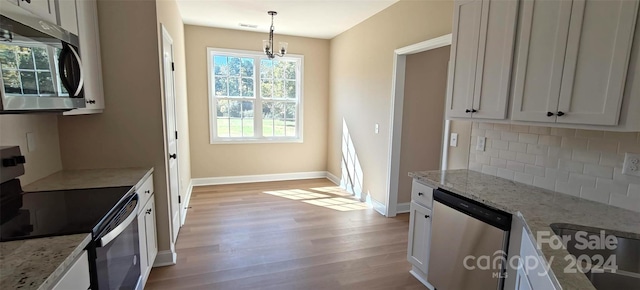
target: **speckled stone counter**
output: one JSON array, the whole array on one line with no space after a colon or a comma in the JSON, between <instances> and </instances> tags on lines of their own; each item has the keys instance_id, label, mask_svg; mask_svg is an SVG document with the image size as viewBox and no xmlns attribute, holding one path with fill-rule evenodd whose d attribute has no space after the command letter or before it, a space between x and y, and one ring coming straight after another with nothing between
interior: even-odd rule
<instances>
[{"instance_id":1,"label":"speckled stone counter","mask_svg":"<svg viewBox=\"0 0 640 290\"><path fill-rule=\"evenodd\" d=\"M581 225L584 230L592 228L601 228L609 230L613 234L624 237L640 239L640 213L595 202L519 183L469 170L449 170L439 171L410 172L409 176L421 182L434 188L442 188L493 207L514 214L520 212L530 230L534 233L541 231L553 232L549 224L556 223L563 223ZM563 289L595 289L586 276L580 273L564 273L564 268L569 264L563 258L570 254L565 249L555 250L550 248L548 244L542 244L542 251L548 261L552 258L551 268Z\"/></svg>"},{"instance_id":2,"label":"speckled stone counter","mask_svg":"<svg viewBox=\"0 0 640 290\"><path fill-rule=\"evenodd\" d=\"M6 242L0 243L0 289L50 289L54 284L67 270L90 242L91 238L91 234L78 234L73 235Z\"/></svg>"},{"instance_id":3,"label":"speckled stone counter","mask_svg":"<svg viewBox=\"0 0 640 290\"><path fill-rule=\"evenodd\" d=\"M139 187L139 183L153 172L153 168L125 168L121 169L98 169L76 170L66 170L60 171L23 187L23 191L27 192L44 191L93 188L125 186L134 186Z\"/></svg>"}]
</instances>

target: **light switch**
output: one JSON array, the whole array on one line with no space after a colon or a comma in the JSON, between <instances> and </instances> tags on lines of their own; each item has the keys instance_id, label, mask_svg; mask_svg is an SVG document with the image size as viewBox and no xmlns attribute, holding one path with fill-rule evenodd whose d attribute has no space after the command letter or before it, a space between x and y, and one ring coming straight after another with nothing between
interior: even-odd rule
<instances>
[{"instance_id":1,"label":"light switch","mask_svg":"<svg viewBox=\"0 0 640 290\"><path fill-rule=\"evenodd\" d=\"M477 137L477 141L476 150L479 151L485 151L485 149L486 137L479 136Z\"/></svg>"},{"instance_id":2,"label":"light switch","mask_svg":"<svg viewBox=\"0 0 640 290\"><path fill-rule=\"evenodd\" d=\"M450 142L450 146L453 147L457 147L458 135L457 133L451 133Z\"/></svg>"},{"instance_id":3,"label":"light switch","mask_svg":"<svg viewBox=\"0 0 640 290\"><path fill-rule=\"evenodd\" d=\"M36 150L36 142L35 133L31 132L27 132L26 134L27 142L27 147L29 152L32 152Z\"/></svg>"},{"instance_id":4,"label":"light switch","mask_svg":"<svg viewBox=\"0 0 640 290\"><path fill-rule=\"evenodd\" d=\"M375 134L378 134L379 132L379 124L377 123L376 122L374 130Z\"/></svg>"}]
</instances>

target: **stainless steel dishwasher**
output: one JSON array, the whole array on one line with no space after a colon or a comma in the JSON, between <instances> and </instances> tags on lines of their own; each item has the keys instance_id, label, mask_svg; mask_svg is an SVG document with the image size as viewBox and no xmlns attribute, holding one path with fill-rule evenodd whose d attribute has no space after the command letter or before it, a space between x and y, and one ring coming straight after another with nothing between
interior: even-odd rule
<instances>
[{"instance_id":1,"label":"stainless steel dishwasher","mask_svg":"<svg viewBox=\"0 0 640 290\"><path fill-rule=\"evenodd\" d=\"M502 289L504 282L504 275L506 267L506 253L511 225L511 215L505 212L493 208L442 189L434 191L428 280L438 290L483 290Z\"/></svg>"}]
</instances>

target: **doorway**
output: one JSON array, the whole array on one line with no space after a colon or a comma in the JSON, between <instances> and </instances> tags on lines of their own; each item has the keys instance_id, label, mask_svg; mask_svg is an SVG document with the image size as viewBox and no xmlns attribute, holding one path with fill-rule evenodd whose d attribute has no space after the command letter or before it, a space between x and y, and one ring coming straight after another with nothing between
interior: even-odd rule
<instances>
[{"instance_id":1,"label":"doorway","mask_svg":"<svg viewBox=\"0 0 640 290\"><path fill-rule=\"evenodd\" d=\"M410 199L411 179L407 176L407 172L419 170L436 170L441 168L446 160L446 139L448 126L444 119L447 79L448 55L452 37L448 34L443 36L395 50L392 92L391 125L389 160L390 167L388 171L387 185L388 185L385 216L392 217L399 212L408 212ZM423 62L425 69L430 71L417 76L422 77L424 81L407 75L417 68L407 64L408 60ZM430 164L429 168L419 166L426 163ZM398 204L399 197L404 200ZM423 51L428 53L419 56ZM411 96L410 100L404 98ZM434 84L429 83L433 79Z\"/></svg>"}]
</instances>

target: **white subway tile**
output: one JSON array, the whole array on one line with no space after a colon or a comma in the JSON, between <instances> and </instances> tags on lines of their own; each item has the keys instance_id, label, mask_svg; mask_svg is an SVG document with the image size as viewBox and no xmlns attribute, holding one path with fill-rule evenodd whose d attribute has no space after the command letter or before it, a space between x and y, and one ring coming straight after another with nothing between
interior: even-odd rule
<instances>
[{"instance_id":1,"label":"white subway tile","mask_svg":"<svg viewBox=\"0 0 640 290\"><path fill-rule=\"evenodd\" d=\"M591 164L585 164L583 173L586 175L604 178L611 179L613 179L613 174L614 168L612 167L608 167L599 165Z\"/></svg>"},{"instance_id":2,"label":"white subway tile","mask_svg":"<svg viewBox=\"0 0 640 290\"><path fill-rule=\"evenodd\" d=\"M637 141L638 133L634 132L623 132L605 131L604 134L604 138L610 140L616 140L620 142L635 142Z\"/></svg>"},{"instance_id":3,"label":"white subway tile","mask_svg":"<svg viewBox=\"0 0 640 290\"><path fill-rule=\"evenodd\" d=\"M524 153L518 152L516 156L516 161L517 161L532 165L535 165L535 155Z\"/></svg>"},{"instance_id":4,"label":"white subway tile","mask_svg":"<svg viewBox=\"0 0 640 290\"><path fill-rule=\"evenodd\" d=\"M479 124L481 124L477 122L473 122L472 125L472 129L479 129Z\"/></svg>"},{"instance_id":5,"label":"white subway tile","mask_svg":"<svg viewBox=\"0 0 640 290\"><path fill-rule=\"evenodd\" d=\"M491 149L486 149L485 153L491 157L497 157L495 158L499 157L500 150L489 148Z\"/></svg>"},{"instance_id":6,"label":"white subway tile","mask_svg":"<svg viewBox=\"0 0 640 290\"><path fill-rule=\"evenodd\" d=\"M519 135L519 142L522 143L533 144L537 144L538 142L538 135L535 134L521 133Z\"/></svg>"},{"instance_id":7,"label":"white subway tile","mask_svg":"<svg viewBox=\"0 0 640 290\"><path fill-rule=\"evenodd\" d=\"M618 154L631 153L633 153L640 154L640 142L620 142L618 150Z\"/></svg>"},{"instance_id":8,"label":"white subway tile","mask_svg":"<svg viewBox=\"0 0 640 290\"><path fill-rule=\"evenodd\" d=\"M531 185L533 184L534 176L530 174L521 172L515 172L514 179L514 181L522 183Z\"/></svg>"},{"instance_id":9,"label":"white subway tile","mask_svg":"<svg viewBox=\"0 0 640 290\"><path fill-rule=\"evenodd\" d=\"M521 133L525 133L529 132L529 126L521 125L511 125L511 131L514 132Z\"/></svg>"},{"instance_id":10,"label":"white subway tile","mask_svg":"<svg viewBox=\"0 0 640 290\"><path fill-rule=\"evenodd\" d=\"M567 182L557 181L556 180L555 191L566 194L576 196L580 196L581 186L578 184L572 184Z\"/></svg>"},{"instance_id":11,"label":"white subway tile","mask_svg":"<svg viewBox=\"0 0 640 290\"><path fill-rule=\"evenodd\" d=\"M543 167L527 164L525 164L525 173L527 173L542 177L545 177L545 168Z\"/></svg>"},{"instance_id":12,"label":"white subway tile","mask_svg":"<svg viewBox=\"0 0 640 290\"><path fill-rule=\"evenodd\" d=\"M596 184L596 177L588 176L582 174L576 173L570 173L569 179L569 183L575 184L579 184L583 186L595 188Z\"/></svg>"},{"instance_id":13,"label":"white subway tile","mask_svg":"<svg viewBox=\"0 0 640 290\"><path fill-rule=\"evenodd\" d=\"M501 140L506 141L518 141L518 133L503 131L502 130L501 136Z\"/></svg>"},{"instance_id":14,"label":"white subway tile","mask_svg":"<svg viewBox=\"0 0 640 290\"><path fill-rule=\"evenodd\" d=\"M550 128L548 127L542 127L534 126L530 126L529 131L529 133L536 134L545 135L549 135L550 133Z\"/></svg>"},{"instance_id":15,"label":"white subway tile","mask_svg":"<svg viewBox=\"0 0 640 290\"><path fill-rule=\"evenodd\" d=\"M495 125L494 123L494 130L503 131L509 131L510 129L510 124L500 124L496 123Z\"/></svg>"},{"instance_id":16,"label":"white subway tile","mask_svg":"<svg viewBox=\"0 0 640 290\"><path fill-rule=\"evenodd\" d=\"M515 172L507 169L502 168L498 168L497 175L499 177L510 180L513 180L515 175Z\"/></svg>"},{"instance_id":17,"label":"white subway tile","mask_svg":"<svg viewBox=\"0 0 640 290\"><path fill-rule=\"evenodd\" d=\"M576 137L589 138L594 139L599 138L603 138L604 136L604 131L588 130L583 130L579 129L577 130L576 131Z\"/></svg>"},{"instance_id":18,"label":"white subway tile","mask_svg":"<svg viewBox=\"0 0 640 290\"><path fill-rule=\"evenodd\" d=\"M569 160L565 159L560 159L558 164L559 169L571 172L580 173L584 172L583 171L584 165L582 162Z\"/></svg>"},{"instance_id":19,"label":"white subway tile","mask_svg":"<svg viewBox=\"0 0 640 290\"><path fill-rule=\"evenodd\" d=\"M613 180L619 182L627 183L631 184L632 183L639 184L640 182L640 177L633 176L627 175L622 174L622 168L620 168L616 167L615 169L614 167L614 175Z\"/></svg>"},{"instance_id":20,"label":"white subway tile","mask_svg":"<svg viewBox=\"0 0 640 290\"><path fill-rule=\"evenodd\" d=\"M571 137L575 137L576 131L575 129L559 128L551 128L550 134L554 136Z\"/></svg>"},{"instance_id":21,"label":"white subway tile","mask_svg":"<svg viewBox=\"0 0 640 290\"><path fill-rule=\"evenodd\" d=\"M592 188L587 187L583 187L580 194L580 197L590 200L606 204L608 204L610 199L611 193Z\"/></svg>"},{"instance_id":22,"label":"white subway tile","mask_svg":"<svg viewBox=\"0 0 640 290\"><path fill-rule=\"evenodd\" d=\"M499 158L507 160L515 161L516 159L516 152L508 151L501 150L499 154Z\"/></svg>"},{"instance_id":23,"label":"white subway tile","mask_svg":"<svg viewBox=\"0 0 640 290\"><path fill-rule=\"evenodd\" d=\"M548 156L553 158L560 159L571 159L572 153L572 149L565 149L557 147L549 147L549 149Z\"/></svg>"},{"instance_id":24,"label":"white subway tile","mask_svg":"<svg viewBox=\"0 0 640 290\"><path fill-rule=\"evenodd\" d=\"M602 153L600 159L599 164L605 166L618 167L622 167L623 165L624 159L624 155L622 154L610 153Z\"/></svg>"},{"instance_id":25,"label":"white subway tile","mask_svg":"<svg viewBox=\"0 0 640 290\"><path fill-rule=\"evenodd\" d=\"M486 130L485 135L487 138L500 139L501 137L501 131L495 130Z\"/></svg>"},{"instance_id":26,"label":"white subway tile","mask_svg":"<svg viewBox=\"0 0 640 290\"><path fill-rule=\"evenodd\" d=\"M541 155L537 155L536 157L535 164L537 166L541 166L545 167L547 163L546 157Z\"/></svg>"},{"instance_id":27,"label":"white subway tile","mask_svg":"<svg viewBox=\"0 0 640 290\"><path fill-rule=\"evenodd\" d=\"M506 160L498 158L491 158L491 164L489 165L501 168L506 168L507 162Z\"/></svg>"},{"instance_id":28,"label":"white subway tile","mask_svg":"<svg viewBox=\"0 0 640 290\"><path fill-rule=\"evenodd\" d=\"M572 160L587 163L597 164L599 162L600 158L600 154L599 152L580 150L573 150L572 159Z\"/></svg>"},{"instance_id":29,"label":"white subway tile","mask_svg":"<svg viewBox=\"0 0 640 290\"><path fill-rule=\"evenodd\" d=\"M493 129L493 123L486 123L482 122L484 123L479 123L479 129Z\"/></svg>"},{"instance_id":30,"label":"white subway tile","mask_svg":"<svg viewBox=\"0 0 640 290\"><path fill-rule=\"evenodd\" d=\"M633 198L626 195L611 194L611 196L609 202L611 205L630 210L638 212L640 212L640 198Z\"/></svg>"},{"instance_id":31,"label":"white subway tile","mask_svg":"<svg viewBox=\"0 0 640 290\"><path fill-rule=\"evenodd\" d=\"M570 172L562 170L555 169L549 168L545 168L545 176L555 176L556 180L563 182L568 182L569 178Z\"/></svg>"},{"instance_id":32,"label":"white subway tile","mask_svg":"<svg viewBox=\"0 0 640 290\"><path fill-rule=\"evenodd\" d=\"M509 151L526 153L527 151L527 144L515 142L509 142Z\"/></svg>"},{"instance_id":33,"label":"white subway tile","mask_svg":"<svg viewBox=\"0 0 640 290\"><path fill-rule=\"evenodd\" d=\"M628 195L629 197L636 198L640 198L640 184L630 184L629 186Z\"/></svg>"},{"instance_id":34,"label":"white subway tile","mask_svg":"<svg viewBox=\"0 0 640 290\"><path fill-rule=\"evenodd\" d=\"M616 153L619 145L619 143L617 140L603 139L592 139L588 141L588 150L591 151L607 152L612 153Z\"/></svg>"},{"instance_id":35,"label":"white subway tile","mask_svg":"<svg viewBox=\"0 0 640 290\"><path fill-rule=\"evenodd\" d=\"M497 167L488 165L483 165L482 168L482 173L491 175L496 176L497 176Z\"/></svg>"},{"instance_id":36,"label":"white subway tile","mask_svg":"<svg viewBox=\"0 0 640 290\"><path fill-rule=\"evenodd\" d=\"M509 144L509 142L507 141L499 140L495 139L497 140L493 140L492 144L492 148L504 150L508 150Z\"/></svg>"},{"instance_id":37,"label":"white subway tile","mask_svg":"<svg viewBox=\"0 0 640 290\"><path fill-rule=\"evenodd\" d=\"M507 169L517 172L524 172L525 164L520 162L508 161L507 162Z\"/></svg>"},{"instance_id":38,"label":"white subway tile","mask_svg":"<svg viewBox=\"0 0 640 290\"><path fill-rule=\"evenodd\" d=\"M485 136L486 132L486 130L482 129L473 129L471 133L471 136L475 137L480 136Z\"/></svg>"},{"instance_id":39,"label":"white subway tile","mask_svg":"<svg viewBox=\"0 0 640 290\"><path fill-rule=\"evenodd\" d=\"M541 135L539 138L538 144L552 146L560 147L561 145L562 137L558 136L545 135Z\"/></svg>"},{"instance_id":40,"label":"white subway tile","mask_svg":"<svg viewBox=\"0 0 640 290\"><path fill-rule=\"evenodd\" d=\"M546 155L548 152L548 147L549 146L545 145L527 144L527 153L532 154L542 155Z\"/></svg>"},{"instance_id":41,"label":"white subway tile","mask_svg":"<svg viewBox=\"0 0 640 290\"><path fill-rule=\"evenodd\" d=\"M473 162L469 164L469 169L474 171L481 172L482 172L482 164L474 162Z\"/></svg>"},{"instance_id":42,"label":"white subway tile","mask_svg":"<svg viewBox=\"0 0 640 290\"><path fill-rule=\"evenodd\" d=\"M555 190L555 187L556 179L552 177L548 177L534 176L534 178L533 185L539 187L550 190Z\"/></svg>"},{"instance_id":43,"label":"white subway tile","mask_svg":"<svg viewBox=\"0 0 640 290\"><path fill-rule=\"evenodd\" d=\"M597 178L596 185L596 189L606 192L620 194L624 194L628 193L629 183L611 180L612 179Z\"/></svg>"},{"instance_id":44,"label":"white subway tile","mask_svg":"<svg viewBox=\"0 0 640 290\"><path fill-rule=\"evenodd\" d=\"M588 147L588 140L586 139L577 138L569 137L563 137L561 143L561 148L576 149L581 149L586 150Z\"/></svg>"},{"instance_id":45,"label":"white subway tile","mask_svg":"<svg viewBox=\"0 0 640 290\"><path fill-rule=\"evenodd\" d=\"M487 155L483 154L477 154L476 157L476 161L477 163L489 165L491 160L490 159L491 157Z\"/></svg>"}]
</instances>

